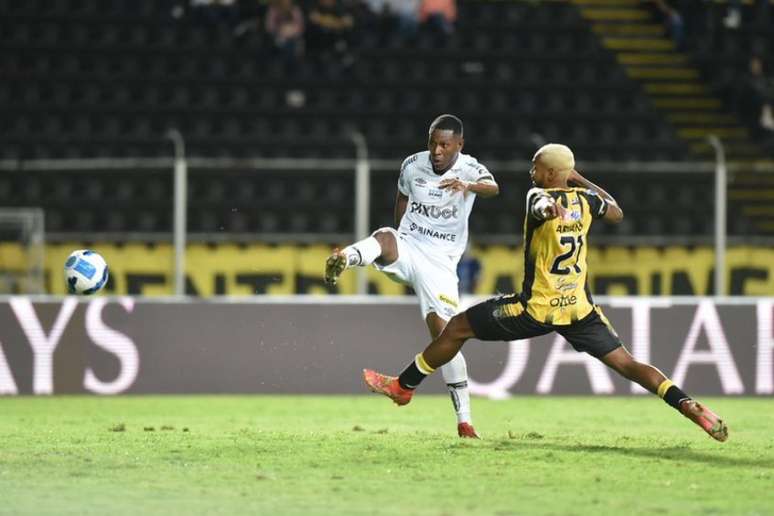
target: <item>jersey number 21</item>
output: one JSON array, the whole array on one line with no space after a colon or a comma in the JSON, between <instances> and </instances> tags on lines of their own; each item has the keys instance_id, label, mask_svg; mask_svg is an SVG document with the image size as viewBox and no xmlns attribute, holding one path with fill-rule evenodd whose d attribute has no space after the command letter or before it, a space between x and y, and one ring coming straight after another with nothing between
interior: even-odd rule
<instances>
[{"instance_id":1,"label":"jersey number 21","mask_svg":"<svg viewBox=\"0 0 774 516\"><path fill-rule=\"evenodd\" d=\"M578 235L577 238L572 236L562 236L559 241L562 246L565 247L569 246L569 250L562 254L556 257L551 268L550 272L554 274L563 275L570 274L571 271L570 266L562 266L562 262L572 258L575 254L575 263L572 264L572 267L576 273L580 273L582 268L577 264L583 244L583 239L582 235Z\"/></svg>"}]
</instances>

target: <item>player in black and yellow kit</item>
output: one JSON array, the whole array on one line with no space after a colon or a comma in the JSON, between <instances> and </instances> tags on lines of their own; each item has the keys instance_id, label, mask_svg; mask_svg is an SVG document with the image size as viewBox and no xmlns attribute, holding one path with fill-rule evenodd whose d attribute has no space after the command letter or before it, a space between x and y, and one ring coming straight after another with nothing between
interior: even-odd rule
<instances>
[{"instance_id":1,"label":"player in black and yellow kit","mask_svg":"<svg viewBox=\"0 0 774 516\"><path fill-rule=\"evenodd\" d=\"M528 192L524 229L525 276L521 293L491 298L453 317L439 336L396 378L367 369L363 371L365 383L372 391L384 394L400 405L407 405L420 382L456 355L467 339L475 337L481 340L521 340L557 331L578 351L589 353L623 376L662 398L670 405L697 424L716 440L725 441L728 436L727 426L716 414L687 395L653 366L633 360L599 307L594 304L587 282L587 237L592 221L599 219L616 224L623 219L623 212L612 196L576 171L574 157L569 147L558 144L547 144L536 152L530 173L535 187Z\"/></svg>"}]
</instances>

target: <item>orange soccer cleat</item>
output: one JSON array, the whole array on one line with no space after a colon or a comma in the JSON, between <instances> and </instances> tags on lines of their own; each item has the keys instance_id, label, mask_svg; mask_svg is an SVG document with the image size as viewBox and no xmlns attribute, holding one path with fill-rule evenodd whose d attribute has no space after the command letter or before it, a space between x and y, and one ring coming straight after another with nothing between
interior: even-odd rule
<instances>
[{"instance_id":1,"label":"orange soccer cleat","mask_svg":"<svg viewBox=\"0 0 774 516\"><path fill-rule=\"evenodd\" d=\"M713 438L721 442L727 441L728 436L728 428L724 421L717 415L705 406L694 400L685 400L680 405L680 412L699 426Z\"/></svg>"},{"instance_id":2,"label":"orange soccer cleat","mask_svg":"<svg viewBox=\"0 0 774 516\"><path fill-rule=\"evenodd\" d=\"M480 439L479 435L471 424L466 422L458 423L458 436L462 438L469 438Z\"/></svg>"},{"instance_id":3,"label":"orange soccer cleat","mask_svg":"<svg viewBox=\"0 0 774 516\"><path fill-rule=\"evenodd\" d=\"M399 406L405 405L410 402L414 392L413 390L403 388L399 383L397 377L385 375L369 369L363 369L363 378L366 385L372 392L383 394L391 399Z\"/></svg>"}]
</instances>

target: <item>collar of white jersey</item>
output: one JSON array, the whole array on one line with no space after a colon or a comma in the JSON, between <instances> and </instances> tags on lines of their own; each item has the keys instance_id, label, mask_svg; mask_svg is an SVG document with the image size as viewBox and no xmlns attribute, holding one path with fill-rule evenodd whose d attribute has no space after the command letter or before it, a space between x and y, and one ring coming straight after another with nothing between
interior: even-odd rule
<instances>
[{"instance_id":1,"label":"collar of white jersey","mask_svg":"<svg viewBox=\"0 0 774 516\"><path fill-rule=\"evenodd\" d=\"M440 177L446 173L451 171L457 164L462 154L461 152L458 152L455 159L445 171L441 173L436 172L433 166L432 159L430 153L428 153L428 161L430 165L430 168L433 174Z\"/></svg>"}]
</instances>

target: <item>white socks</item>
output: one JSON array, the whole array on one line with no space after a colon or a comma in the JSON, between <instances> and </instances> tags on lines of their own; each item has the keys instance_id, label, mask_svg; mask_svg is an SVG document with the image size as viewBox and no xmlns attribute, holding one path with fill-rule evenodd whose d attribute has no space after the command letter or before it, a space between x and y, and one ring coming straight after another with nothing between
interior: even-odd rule
<instances>
[{"instance_id":1,"label":"white socks","mask_svg":"<svg viewBox=\"0 0 774 516\"><path fill-rule=\"evenodd\" d=\"M453 359L440 368L444 380L448 387L457 417L458 423L472 423L471 417L470 398L468 384L468 378L466 362L461 352L457 354Z\"/></svg>"},{"instance_id":2,"label":"white socks","mask_svg":"<svg viewBox=\"0 0 774 516\"><path fill-rule=\"evenodd\" d=\"M345 247L342 251L347 257L347 267L356 266L367 266L374 262L382 253L382 249L379 243L373 236L369 237Z\"/></svg>"},{"instance_id":3,"label":"white socks","mask_svg":"<svg viewBox=\"0 0 774 516\"><path fill-rule=\"evenodd\" d=\"M444 380L448 387L457 417L458 423L471 423L470 395L468 385L468 377L466 361L460 352L453 359L440 368ZM342 252L347 256L347 267L358 266L366 266L371 264L382 255L381 245L372 235L344 248Z\"/></svg>"}]
</instances>

